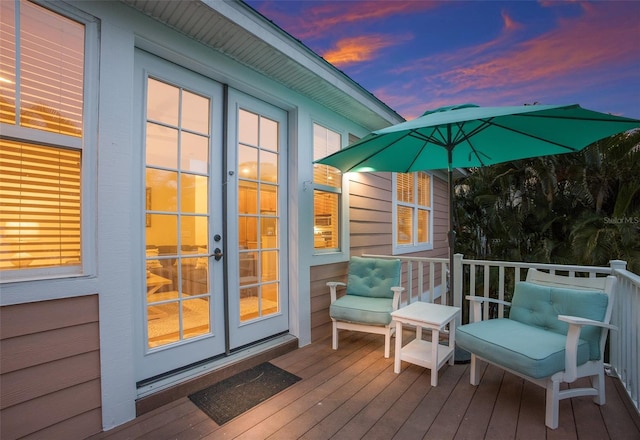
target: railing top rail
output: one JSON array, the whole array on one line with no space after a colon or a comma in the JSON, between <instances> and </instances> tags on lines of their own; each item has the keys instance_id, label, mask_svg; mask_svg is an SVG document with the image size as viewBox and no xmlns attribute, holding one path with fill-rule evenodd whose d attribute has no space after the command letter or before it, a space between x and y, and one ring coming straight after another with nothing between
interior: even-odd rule
<instances>
[{"instance_id":1,"label":"railing top rail","mask_svg":"<svg viewBox=\"0 0 640 440\"><path fill-rule=\"evenodd\" d=\"M486 266L532 268L578 272L588 272L608 275L612 273L612 269L609 267L593 266L569 265L542 263L514 262L487 260L462 259L462 264L488 265Z\"/></svg>"},{"instance_id":2,"label":"railing top rail","mask_svg":"<svg viewBox=\"0 0 640 440\"><path fill-rule=\"evenodd\" d=\"M632 283L637 286L640 286L640 275L636 274L625 269L613 269L614 276L615 275L628 280Z\"/></svg>"},{"instance_id":3,"label":"railing top rail","mask_svg":"<svg viewBox=\"0 0 640 440\"><path fill-rule=\"evenodd\" d=\"M363 254L362 257L372 258L389 259L395 259L403 261L420 261L427 262L444 263L448 264L450 259L446 258L442 258L422 257L410 256L412 257L404 256L385 255L367 254Z\"/></svg>"}]
</instances>

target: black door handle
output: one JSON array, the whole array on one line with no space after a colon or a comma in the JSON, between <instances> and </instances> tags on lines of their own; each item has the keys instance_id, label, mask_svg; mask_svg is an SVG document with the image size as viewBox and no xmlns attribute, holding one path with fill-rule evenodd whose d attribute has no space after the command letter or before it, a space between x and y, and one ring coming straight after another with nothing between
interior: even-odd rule
<instances>
[{"instance_id":1,"label":"black door handle","mask_svg":"<svg viewBox=\"0 0 640 440\"><path fill-rule=\"evenodd\" d=\"M216 248L213 255L215 260L218 261L223 257L223 255L222 251L218 248Z\"/></svg>"}]
</instances>

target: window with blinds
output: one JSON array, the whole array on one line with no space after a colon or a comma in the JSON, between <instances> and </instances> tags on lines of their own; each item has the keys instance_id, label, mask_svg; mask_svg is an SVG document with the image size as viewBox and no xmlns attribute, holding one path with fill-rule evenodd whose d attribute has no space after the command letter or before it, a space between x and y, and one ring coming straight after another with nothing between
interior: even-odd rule
<instances>
[{"instance_id":1,"label":"window with blinds","mask_svg":"<svg viewBox=\"0 0 640 440\"><path fill-rule=\"evenodd\" d=\"M80 152L71 150L0 140L0 204L2 239L0 246L0 264L3 269L35 268L80 263Z\"/></svg>"},{"instance_id":2,"label":"window with blinds","mask_svg":"<svg viewBox=\"0 0 640 440\"><path fill-rule=\"evenodd\" d=\"M314 164L314 250L337 250L340 246L340 198L342 190L342 173L337 169L326 165ZM313 124L314 140L313 149L315 161L341 149L341 135L318 124Z\"/></svg>"},{"instance_id":3,"label":"window with blinds","mask_svg":"<svg viewBox=\"0 0 640 440\"><path fill-rule=\"evenodd\" d=\"M423 171L414 173L395 173L395 197L394 202L396 215L394 220L395 224L395 246L400 247L410 247L411 251L420 250L431 244L432 203L431 176Z\"/></svg>"},{"instance_id":4,"label":"window with blinds","mask_svg":"<svg viewBox=\"0 0 640 440\"><path fill-rule=\"evenodd\" d=\"M10 138L0 136L0 270L33 269L61 266L81 266L81 176L85 70L84 66L85 28L83 24L27 1L1 1L0 6L0 126L3 134L10 133Z\"/></svg>"}]
</instances>

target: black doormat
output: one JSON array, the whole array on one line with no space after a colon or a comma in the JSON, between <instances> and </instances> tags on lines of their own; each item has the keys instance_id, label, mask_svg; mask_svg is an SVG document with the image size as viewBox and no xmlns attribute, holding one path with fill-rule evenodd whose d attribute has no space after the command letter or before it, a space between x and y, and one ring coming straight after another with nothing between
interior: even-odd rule
<instances>
[{"instance_id":1,"label":"black doormat","mask_svg":"<svg viewBox=\"0 0 640 440\"><path fill-rule=\"evenodd\" d=\"M267 362L237 374L189 396L190 400L218 424L221 425L241 414L300 380L302 379Z\"/></svg>"}]
</instances>

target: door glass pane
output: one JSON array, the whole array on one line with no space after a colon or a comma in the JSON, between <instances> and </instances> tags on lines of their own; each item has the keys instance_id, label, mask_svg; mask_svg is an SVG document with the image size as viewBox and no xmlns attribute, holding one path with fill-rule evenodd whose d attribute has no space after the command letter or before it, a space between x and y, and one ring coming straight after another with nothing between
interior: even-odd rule
<instances>
[{"instance_id":1,"label":"door glass pane","mask_svg":"<svg viewBox=\"0 0 640 440\"><path fill-rule=\"evenodd\" d=\"M208 137L182 132L181 155L180 161L182 170L187 171L204 174L208 173L208 150L209 152Z\"/></svg>"},{"instance_id":2,"label":"door glass pane","mask_svg":"<svg viewBox=\"0 0 640 440\"><path fill-rule=\"evenodd\" d=\"M241 178L245 179L258 180L258 149L244 145L240 145L238 151L238 161L239 171Z\"/></svg>"},{"instance_id":3,"label":"door glass pane","mask_svg":"<svg viewBox=\"0 0 640 440\"><path fill-rule=\"evenodd\" d=\"M153 166L177 169L178 133L177 129L162 126L157 124L147 123L146 142L146 160L148 166Z\"/></svg>"},{"instance_id":4,"label":"door glass pane","mask_svg":"<svg viewBox=\"0 0 640 440\"><path fill-rule=\"evenodd\" d=\"M197 298L192 300L183 301L183 314L184 338L186 339L209 333L210 331L210 322L209 317L210 303L209 298Z\"/></svg>"},{"instance_id":5,"label":"door glass pane","mask_svg":"<svg viewBox=\"0 0 640 440\"><path fill-rule=\"evenodd\" d=\"M207 135L209 132L209 121L208 117L209 113L209 99L205 97L195 94L185 90L182 97L183 101L182 106L182 127L188 130Z\"/></svg>"},{"instance_id":6,"label":"door glass pane","mask_svg":"<svg viewBox=\"0 0 640 440\"><path fill-rule=\"evenodd\" d=\"M150 78L148 82L146 148L145 217L147 278L146 284L148 349L211 333L209 254L209 113L210 105L209 100L179 87Z\"/></svg>"},{"instance_id":7,"label":"door glass pane","mask_svg":"<svg viewBox=\"0 0 640 440\"><path fill-rule=\"evenodd\" d=\"M151 78L148 80L147 103L147 120L164 123L174 126L178 126L179 108L179 99L180 89L169 84Z\"/></svg>"},{"instance_id":8,"label":"door glass pane","mask_svg":"<svg viewBox=\"0 0 640 440\"><path fill-rule=\"evenodd\" d=\"M184 213L199 213L206 214L208 211L208 178L209 177L182 173L181 178L180 193L181 207L180 211Z\"/></svg>"},{"instance_id":9,"label":"door glass pane","mask_svg":"<svg viewBox=\"0 0 640 440\"><path fill-rule=\"evenodd\" d=\"M147 168L146 173L146 209L154 211L166 211L177 212L177 172L162 170L151 168ZM152 196L156 193L156 197ZM160 193L163 197L159 197Z\"/></svg>"},{"instance_id":10,"label":"door glass pane","mask_svg":"<svg viewBox=\"0 0 640 440\"><path fill-rule=\"evenodd\" d=\"M280 278L279 263L280 252L279 247L280 222L279 217L279 183L278 169L279 163L278 144L279 123L273 120L257 114L239 109L238 158L238 228L239 308L240 322L247 322L279 311L279 282Z\"/></svg>"}]
</instances>

